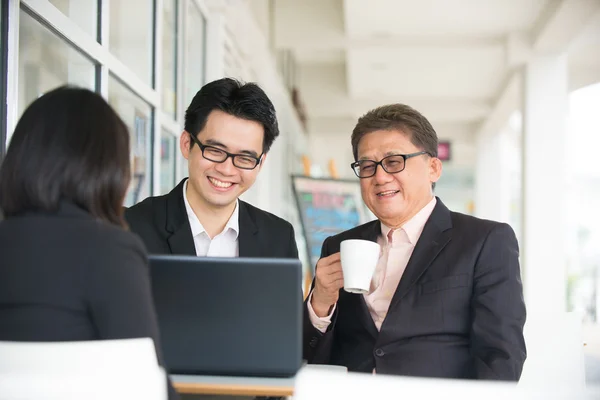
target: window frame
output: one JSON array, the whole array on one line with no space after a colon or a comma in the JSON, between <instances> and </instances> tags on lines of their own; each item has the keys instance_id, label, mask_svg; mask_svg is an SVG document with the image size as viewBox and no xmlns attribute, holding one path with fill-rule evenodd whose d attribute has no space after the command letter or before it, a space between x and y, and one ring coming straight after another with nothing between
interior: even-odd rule
<instances>
[{"instance_id":1,"label":"window frame","mask_svg":"<svg viewBox=\"0 0 600 400\"><path fill-rule=\"evenodd\" d=\"M109 94L109 76L115 77L136 95L152 107L150 136L146 140L150 140L150 195L160 195L160 148L161 132L163 128L177 138L183 130L185 105L183 100L185 87L184 64L185 27L186 21L184 10L189 6L196 6L207 25L210 21L210 14L204 0L176 0L176 23L175 27L176 47L175 67L176 71L176 115L174 116L162 109L163 87L162 64L163 60L162 37L164 27L163 18L163 0L152 0L153 9L151 25L153 29L152 46L152 78L150 84L145 82L113 54L109 50L110 15L109 9L111 0L98 0L96 16L98 29L95 36L90 35L48 1L42 0L16 0L2 3L2 52L0 60L0 70L3 80L0 84L0 93L3 103L0 113L3 122L0 128L0 160L5 151L5 147L17 122L18 111L19 21L19 12L23 9L45 27L57 35L96 64L96 75L95 90L108 100ZM202 84L206 83L207 51L206 25L202 50L203 73ZM180 164L184 161L181 154L177 151L176 164L176 181L182 179L185 174Z\"/></svg>"}]
</instances>

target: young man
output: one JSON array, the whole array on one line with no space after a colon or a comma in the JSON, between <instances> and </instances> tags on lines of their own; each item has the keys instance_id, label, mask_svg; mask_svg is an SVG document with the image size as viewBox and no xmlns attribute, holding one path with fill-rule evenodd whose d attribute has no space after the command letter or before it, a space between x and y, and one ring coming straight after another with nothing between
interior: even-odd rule
<instances>
[{"instance_id":1,"label":"young man","mask_svg":"<svg viewBox=\"0 0 600 400\"><path fill-rule=\"evenodd\" d=\"M378 219L326 239L322 248L322 258L318 261L313 289L305 305L304 356L309 362L342 365L353 371L386 374L446 378L503 380L515 381L519 379L526 356L523 331L526 315L515 234L509 225L480 219L450 211L433 193L433 186L441 175L442 165L437 156L438 136L428 120L414 109L403 104L393 104L372 110L359 119L351 138L355 162L351 165L360 181L362 199ZM344 280L340 260L340 242L347 239L364 239L382 242L383 252L372 281L371 291L365 295L348 293L342 289Z\"/></svg>"},{"instance_id":2,"label":"young man","mask_svg":"<svg viewBox=\"0 0 600 400\"><path fill-rule=\"evenodd\" d=\"M131 230L142 238L150 254L175 254L204 256L298 258L298 253L293 227L286 221L238 199L254 183L272 144L279 133L275 110L273 104L261 88L251 83L243 84L233 79L225 78L206 84L194 97L185 114L185 128L180 138L180 148L183 155L188 161L189 177L183 180L167 195L148 198L127 210L125 216Z\"/></svg>"}]
</instances>

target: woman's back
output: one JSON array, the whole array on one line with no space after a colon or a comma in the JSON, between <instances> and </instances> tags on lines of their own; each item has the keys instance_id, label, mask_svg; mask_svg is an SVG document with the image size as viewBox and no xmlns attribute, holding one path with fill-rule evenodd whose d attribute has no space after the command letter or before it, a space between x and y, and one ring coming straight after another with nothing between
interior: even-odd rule
<instances>
[{"instance_id":1,"label":"woman's back","mask_svg":"<svg viewBox=\"0 0 600 400\"><path fill-rule=\"evenodd\" d=\"M0 169L0 212L5 218L0 224L0 340L25 341L73 341L151 337L154 341L159 362L162 362L157 320L153 305L145 248L139 239L127 231L123 216L123 203L131 178L129 133L126 125L101 95L85 89L61 87L44 94L27 107L16 126ZM169 398L176 397L173 387L169 385Z\"/></svg>"},{"instance_id":2,"label":"woman's back","mask_svg":"<svg viewBox=\"0 0 600 400\"><path fill-rule=\"evenodd\" d=\"M143 245L138 238L118 227L96 220L87 212L68 202L62 201L57 213L32 212L12 217L0 223L0 322L0 340L41 341L60 341L101 339L158 336L156 318L152 308L147 262Z\"/></svg>"}]
</instances>

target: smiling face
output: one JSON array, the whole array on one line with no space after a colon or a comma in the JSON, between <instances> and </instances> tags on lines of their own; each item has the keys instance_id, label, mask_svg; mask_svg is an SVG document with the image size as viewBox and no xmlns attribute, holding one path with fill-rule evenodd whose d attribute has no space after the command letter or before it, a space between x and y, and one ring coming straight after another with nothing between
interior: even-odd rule
<instances>
[{"instance_id":1,"label":"smiling face","mask_svg":"<svg viewBox=\"0 0 600 400\"><path fill-rule=\"evenodd\" d=\"M423 208L433 198L432 183L437 181L440 177L442 168L440 160L425 154L407 159L405 169L399 173L391 174L385 172L381 166L377 167L376 174L369 178L360 179L361 192L364 202L383 224L392 228L399 228ZM369 133L363 136L358 144L358 160L368 160L379 161L385 157L394 154L409 154L421 151L411 141L408 135L398 130L381 130Z\"/></svg>"},{"instance_id":2,"label":"smiling face","mask_svg":"<svg viewBox=\"0 0 600 400\"><path fill-rule=\"evenodd\" d=\"M196 144L190 147L191 136L185 131L181 134L180 147L183 155L188 161L189 177L187 193L188 199L192 205L197 204L206 209L213 210L233 207L240 195L250 188L255 181L266 155L255 169L247 170L234 167L232 157L227 158L224 163L217 163L204 158L200 147ZM260 123L236 117L219 110L214 110L209 114L204 129L198 133L197 138L203 145L215 147L234 154L241 154L259 157L263 148L264 129Z\"/></svg>"}]
</instances>

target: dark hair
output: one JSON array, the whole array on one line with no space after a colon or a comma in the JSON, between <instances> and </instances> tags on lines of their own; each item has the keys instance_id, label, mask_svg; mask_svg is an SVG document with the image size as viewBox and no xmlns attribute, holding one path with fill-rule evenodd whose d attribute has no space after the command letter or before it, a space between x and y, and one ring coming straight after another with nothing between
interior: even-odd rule
<instances>
[{"instance_id":1,"label":"dark hair","mask_svg":"<svg viewBox=\"0 0 600 400\"><path fill-rule=\"evenodd\" d=\"M89 212L95 217L113 224L125 227L122 205L130 179L129 136L127 127L115 112L101 96L87 89L64 86L48 92L36 100L25 110L16 127L0 170L0 208L7 217L30 211L57 211L62 200L70 201Z\"/></svg>"},{"instance_id":2,"label":"dark hair","mask_svg":"<svg viewBox=\"0 0 600 400\"><path fill-rule=\"evenodd\" d=\"M358 159L358 145L363 136L369 133L380 130L398 130L409 136L412 143L418 148L426 152L433 157L437 157L438 145L438 140L437 135L433 127L427 119L417 111L409 106L402 104L392 104L376 108L368 112L359 119L352 133L351 140L352 148L355 161Z\"/></svg>"},{"instance_id":3,"label":"dark hair","mask_svg":"<svg viewBox=\"0 0 600 400\"><path fill-rule=\"evenodd\" d=\"M256 83L245 83L229 78L223 78L209 83L202 87L194 97L185 113L185 131L196 136L205 127L209 114L214 110L220 110L238 118L259 122L263 127L264 131L263 148L264 153L268 152L279 132L275 109L271 101L263 90ZM189 146L193 146L193 140Z\"/></svg>"}]
</instances>

